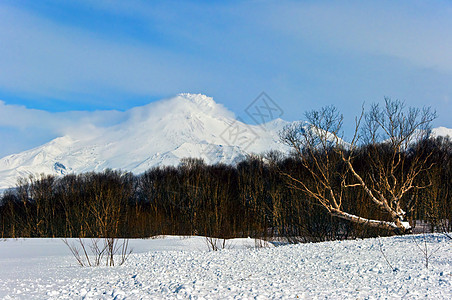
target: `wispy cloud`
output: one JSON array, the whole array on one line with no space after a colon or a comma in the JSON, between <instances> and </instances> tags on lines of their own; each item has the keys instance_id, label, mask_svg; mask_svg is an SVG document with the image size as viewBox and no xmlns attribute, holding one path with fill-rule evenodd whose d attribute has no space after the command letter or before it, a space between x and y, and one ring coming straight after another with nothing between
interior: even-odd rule
<instances>
[{"instance_id":1,"label":"wispy cloud","mask_svg":"<svg viewBox=\"0 0 452 300\"><path fill-rule=\"evenodd\" d=\"M56 137L71 134L75 139L79 134L84 135L88 134L93 130L99 130L116 124L124 120L128 117L127 113L113 110L107 111L79 111L57 112L48 112L43 110L31 109L18 105L9 105L0 100L0 138L2 142L2 146L0 149L0 157L13 153L20 152L39 145Z\"/></svg>"}]
</instances>

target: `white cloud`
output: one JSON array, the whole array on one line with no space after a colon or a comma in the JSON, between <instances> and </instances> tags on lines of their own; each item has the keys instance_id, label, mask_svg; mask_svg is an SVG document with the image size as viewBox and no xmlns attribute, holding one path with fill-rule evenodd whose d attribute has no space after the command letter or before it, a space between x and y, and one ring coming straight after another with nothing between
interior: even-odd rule
<instances>
[{"instance_id":1,"label":"white cloud","mask_svg":"<svg viewBox=\"0 0 452 300\"><path fill-rule=\"evenodd\" d=\"M56 137L70 134L77 138L77 134L86 135L95 130L102 130L102 128L116 124L124 120L127 116L124 112L116 111L90 111L48 112L43 110L31 109L18 105L9 105L0 100L0 139L2 143L0 150L0 157L32 148L40 145Z\"/></svg>"},{"instance_id":2,"label":"white cloud","mask_svg":"<svg viewBox=\"0 0 452 300\"><path fill-rule=\"evenodd\" d=\"M9 105L0 100L0 127L6 127L15 128L20 130L24 130L32 128L40 130L48 130L55 134L65 134L69 128L80 126L83 124L90 124L98 126L107 126L115 124L124 119L124 113L119 111L80 111L58 112L49 112L42 110L26 108L25 106L15 105Z\"/></svg>"}]
</instances>

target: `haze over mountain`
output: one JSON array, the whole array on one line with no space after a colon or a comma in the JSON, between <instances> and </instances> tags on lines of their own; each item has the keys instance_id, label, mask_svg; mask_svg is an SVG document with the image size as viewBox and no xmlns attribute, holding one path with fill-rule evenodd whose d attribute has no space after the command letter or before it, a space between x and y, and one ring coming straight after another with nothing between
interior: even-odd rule
<instances>
[{"instance_id":1,"label":"haze over mountain","mask_svg":"<svg viewBox=\"0 0 452 300\"><path fill-rule=\"evenodd\" d=\"M279 141L278 133L288 122L278 119L262 125L248 125L235 118L234 114L209 97L199 94L181 94L173 98L134 108L127 112L127 118L117 124L108 127L86 126L51 141L39 147L0 159L0 190L16 185L18 177L26 177L30 175L49 174L60 175L92 171L101 171L107 168L118 169L140 173L154 166L169 165L178 165L181 159L187 157L201 157L208 163L222 163L233 164L249 153L260 153L270 150L288 151L288 148Z\"/></svg>"}]
</instances>

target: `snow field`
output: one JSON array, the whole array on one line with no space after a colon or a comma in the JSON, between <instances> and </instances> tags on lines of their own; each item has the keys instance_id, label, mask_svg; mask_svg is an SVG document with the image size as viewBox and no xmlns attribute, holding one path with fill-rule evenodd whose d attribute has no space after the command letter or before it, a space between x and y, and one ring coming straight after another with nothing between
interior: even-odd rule
<instances>
[{"instance_id":1,"label":"snow field","mask_svg":"<svg viewBox=\"0 0 452 300\"><path fill-rule=\"evenodd\" d=\"M254 248L254 239L239 239L228 242L231 248L218 251L208 251L205 241L202 237L185 238L169 237L162 239L138 240L131 243L136 249L124 266L84 268L77 266L60 240L30 239L0 242L0 296L4 299L218 299L342 299L346 298L361 299L389 298L394 299L452 299L452 241L441 235L427 235L427 248L432 254L428 270L424 267L425 259L414 241L423 247L423 235L349 241L341 241L262 248ZM47 247L55 250L52 256L43 256L39 249ZM389 262L397 271L393 271L386 262L380 249L384 252ZM23 249L29 244L28 253L13 251L19 248Z\"/></svg>"}]
</instances>

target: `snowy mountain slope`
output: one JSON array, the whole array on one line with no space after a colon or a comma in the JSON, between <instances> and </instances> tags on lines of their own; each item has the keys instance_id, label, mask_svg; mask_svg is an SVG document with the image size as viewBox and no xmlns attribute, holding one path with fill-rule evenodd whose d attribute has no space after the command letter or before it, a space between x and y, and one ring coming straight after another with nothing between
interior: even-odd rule
<instances>
[{"instance_id":1,"label":"snowy mountain slope","mask_svg":"<svg viewBox=\"0 0 452 300\"><path fill-rule=\"evenodd\" d=\"M444 127L439 127L432 129L432 134L434 137L445 136L443 137L448 137L452 139L452 129Z\"/></svg>"},{"instance_id":2,"label":"snowy mountain slope","mask_svg":"<svg viewBox=\"0 0 452 300\"><path fill-rule=\"evenodd\" d=\"M139 174L154 166L169 165L178 165L183 157L201 157L208 163L222 163L233 164L249 153L260 153L271 150L289 151L287 147L280 142L279 133L289 122L279 119L260 125L248 125L235 118L234 114L209 97L199 94L181 94L173 98L134 108L122 113L120 121L104 128L87 123L81 128L74 128L67 134L39 147L17 154L10 155L0 159L0 191L16 185L19 177L38 176L42 174L62 175L74 172L101 171L107 168L126 170ZM433 129L433 136L452 136L452 129L441 127Z\"/></svg>"},{"instance_id":3,"label":"snowy mountain slope","mask_svg":"<svg viewBox=\"0 0 452 300\"><path fill-rule=\"evenodd\" d=\"M55 139L44 145L18 154L10 155L0 159L0 190L17 184L17 178L31 175L48 174L60 175L74 172L101 171L107 168L120 169L140 173L154 166L178 164L183 157L201 157L208 163L235 163L249 153L261 153L272 149L286 151L287 149L279 140L278 132L289 122L278 119L263 125L247 125L236 119L232 113L209 97L203 95L181 94L177 97L134 108L124 113L128 116L121 123L105 128L91 126Z\"/></svg>"}]
</instances>

